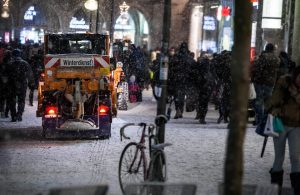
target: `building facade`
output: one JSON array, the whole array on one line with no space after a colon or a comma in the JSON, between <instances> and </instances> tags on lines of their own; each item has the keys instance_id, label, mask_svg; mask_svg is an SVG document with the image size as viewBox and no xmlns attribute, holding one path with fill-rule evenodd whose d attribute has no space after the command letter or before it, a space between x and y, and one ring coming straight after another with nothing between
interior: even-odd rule
<instances>
[{"instance_id":1,"label":"building facade","mask_svg":"<svg viewBox=\"0 0 300 195\"><path fill-rule=\"evenodd\" d=\"M38 42L42 42L44 33L72 33L89 31L93 33L106 33L113 28L114 32L113 36L115 41L127 39L139 46L146 46L149 50L161 47L163 20L164 0L126 0L126 3L129 7L128 12L124 14L120 8L124 1L122 0L99 0L98 19L96 19L97 15L97 11L90 11L86 9L84 5L87 0L1 0L2 15L6 10L10 17L0 17L0 39L6 41L19 39L23 44L27 41ZM233 23L234 5L233 0L172 0L171 9L170 47L177 47L180 43L184 41L189 43L190 50L199 56L201 51L218 52L225 50L230 50L233 44ZM256 54L263 50L263 46L268 42L272 42L281 50L287 51L291 54L299 53L300 48L299 39L294 36L299 34L299 23L297 19L300 18L300 0L248 0L254 2L253 35L251 46L256 50ZM278 15L274 16L275 11L268 13L264 13L263 5L274 6L276 1L281 7L277 8ZM268 26L269 22L264 23L263 19L273 19L279 16L277 23L277 27ZM297 58L294 54L292 59L296 60Z\"/></svg>"}]
</instances>

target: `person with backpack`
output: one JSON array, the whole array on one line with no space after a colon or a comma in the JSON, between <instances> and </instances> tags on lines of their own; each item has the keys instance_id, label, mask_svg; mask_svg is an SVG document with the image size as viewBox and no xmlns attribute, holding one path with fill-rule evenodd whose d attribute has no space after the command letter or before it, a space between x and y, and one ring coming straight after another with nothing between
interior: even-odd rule
<instances>
[{"instance_id":1,"label":"person with backpack","mask_svg":"<svg viewBox=\"0 0 300 195\"><path fill-rule=\"evenodd\" d=\"M291 167L290 180L291 178L291 184L294 190L295 195L300 195L300 108L300 66L297 66L294 70L291 75L289 74L283 76L279 78L275 85L274 90L271 97L266 105L267 110L274 116L280 117L284 127L284 132L279 133L279 137L274 137L273 139L275 155L274 162L271 170L270 171L271 179L271 183L277 184L281 188L283 181L283 164L285 156L286 147L286 143L288 140L289 147L289 151Z\"/></svg>"},{"instance_id":2,"label":"person with backpack","mask_svg":"<svg viewBox=\"0 0 300 195\"><path fill-rule=\"evenodd\" d=\"M34 85L34 79L32 71L30 66L26 61L21 58L21 51L18 49L14 49L12 52L12 59L10 63L8 65L7 69L8 83L7 81L9 92L9 103L11 115L11 121L14 122L18 121L22 121L22 115L24 111L25 105L25 99L26 95L27 87L28 86ZM16 109L16 103L17 105L17 112Z\"/></svg>"}]
</instances>

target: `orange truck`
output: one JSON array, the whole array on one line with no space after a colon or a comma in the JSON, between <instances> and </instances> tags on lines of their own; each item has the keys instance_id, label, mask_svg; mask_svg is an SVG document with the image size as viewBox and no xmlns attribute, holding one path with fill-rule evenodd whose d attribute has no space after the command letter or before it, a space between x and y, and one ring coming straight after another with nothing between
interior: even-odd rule
<instances>
[{"instance_id":1,"label":"orange truck","mask_svg":"<svg viewBox=\"0 0 300 195\"><path fill-rule=\"evenodd\" d=\"M44 64L45 71L39 82L38 95L38 105L36 115L42 118L43 136L47 138L50 137L74 136L82 138L83 137L108 138L111 136L111 129L112 117L117 116L116 101L116 88L112 76L113 74L111 70L109 52L109 35L93 34L47 34L44 38L45 49Z\"/></svg>"}]
</instances>

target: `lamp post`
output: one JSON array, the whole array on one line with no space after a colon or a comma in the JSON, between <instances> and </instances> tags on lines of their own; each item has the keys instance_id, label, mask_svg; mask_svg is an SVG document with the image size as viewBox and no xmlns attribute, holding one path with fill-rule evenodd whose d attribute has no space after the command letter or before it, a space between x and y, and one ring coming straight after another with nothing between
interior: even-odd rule
<instances>
[{"instance_id":1,"label":"lamp post","mask_svg":"<svg viewBox=\"0 0 300 195\"><path fill-rule=\"evenodd\" d=\"M114 0L111 0L111 16L110 20L111 18L110 27L110 36L111 44L113 42L114 30Z\"/></svg>"},{"instance_id":2,"label":"lamp post","mask_svg":"<svg viewBox=\"0 0 300 195\"><path fill-rule=\"evenodd\" d=\"M90 20L89 29L91 33L92 23L92 11L98 10L98 2L95 0L87 0L84 4L85 8L90 11ZM97 24L96 25L97 27Z\"/></svg>"}]
</instances>

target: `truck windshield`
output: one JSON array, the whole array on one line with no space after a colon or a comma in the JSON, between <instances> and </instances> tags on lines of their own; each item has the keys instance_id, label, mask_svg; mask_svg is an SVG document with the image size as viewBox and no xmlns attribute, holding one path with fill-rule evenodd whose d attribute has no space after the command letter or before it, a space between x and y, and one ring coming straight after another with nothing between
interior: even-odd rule
<instances>
[{"instance_id":1,"label":"truck windshield","mask_svg":"<svg viewBox=\"0 0 300 195\"><path fill-rule=\"evenodd\" d=\"M68 35L49 35L45 46L46 48L46 53L51 54L70 54L74 53L87 54L99 54L104 55L106 50L105 47L105 38L100 35L96 36L92 35L84 35L80 36L78 35L74 36Z\"/></svg>"}]
</instances>

